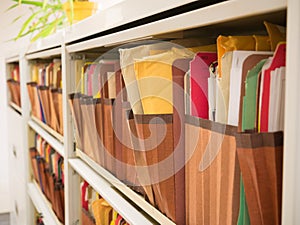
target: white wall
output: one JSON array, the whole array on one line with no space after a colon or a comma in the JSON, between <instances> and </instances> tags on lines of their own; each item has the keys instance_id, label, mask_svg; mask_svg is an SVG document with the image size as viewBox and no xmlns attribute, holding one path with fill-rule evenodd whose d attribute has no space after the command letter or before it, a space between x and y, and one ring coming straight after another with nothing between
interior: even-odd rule
<instances>
[{"instance_id":1,"label":"white wall","mask_svg":"<svg viewBox=\"0 0 300 225\"><path fill-rule=\"evenodd\" d=\"M0 169L1 173L0 180L0 213L2 212L6 212L11 211L10 193L9 191L10 187L9 172L9 159L8 144L7 127L6 110L7 112L6 103L6 83L5 68L2 66L6 64L3 58L1 58L0 61L1 68L0 69L1 76L0 79L0 131L0 141L1 145L0 152Z\"/></svg>"},{"instance_id":2,"label":"white wall","mask_svg":"<svg viewBox=\"0 0 300 225\"><path fill-rule=\"evenodd\" d=\"M21 26L24 21L31 13L28 7L20 6L17 7L9 11L6 11L9 7L15 3L11 0L1 0L0 9L0 56L4 56L6 57L13 54L21 48L25 48L25 46L28 46L29 40L28 38L24 38L20 40L16 41L7 41L11 39L12 39L17 35L19 30ZM12 23L14 19L21 15L25 15L22 18L14 23Z\"/></svg>"},{"instance_id":3,"label":"white wall","mask_svg":"<svg viewBox=\"0 0 300 225\"><path fill-rule=\"evenodd\" d=\"M1 173L0 178L0 213L8 212L12 211L12 206L11 195L10 191L11 187L10 178L13 177L13 171L10 171L9 162L8 138L7 119L7 94L6 79L5 62L5 58L11 56L16 55L16 52L29 44L28 38L23 39L16 42L14 41L7 41L16 36L21 26L22 22L21 20L13 24L12 23L13 19L19 15L23 15L27 16L31 14L27 7L18 7L10 11L5 12L8 7L14 3L10 0L1 0L0 9L0 145L1 143L0 152L0 169Z\"/></svg>"}]
</instances>

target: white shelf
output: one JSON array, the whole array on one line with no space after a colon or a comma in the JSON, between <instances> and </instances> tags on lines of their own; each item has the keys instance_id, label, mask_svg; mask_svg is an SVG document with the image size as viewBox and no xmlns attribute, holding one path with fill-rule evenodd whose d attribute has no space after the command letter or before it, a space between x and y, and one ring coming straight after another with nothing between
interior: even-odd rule
<instances>
[{"instance_id":1,"label":"white shelf","mask_svg":"<svg viewBox=\"0 0 300 225\"><path fill-rule=\"evenodd\" d=\"M19 61L19 55L17 55L7 58L6 57L6 61L5 59L6 63L18 63Z\"/></svg>"},{"instance_id":2,"label":"white shelf","mask_svg":"<svg viewBox=\"0 0 300 225\"><path fill-rule=\"evenodd\" d=\"M155 224L150 220L137 209L126 200L125 200L123 196L113 188L109 182L105 180L102 176L100 176L85 163L80 159L69 159L69 162L73 169L84 179L112 206L129 224L134 225L142 225L140 224L146 225Z\"/></svg>"},{"instance_id":3,"label":"white shelf","mask_svg":"<svg viewBox=\"0 0 300 225\"><path fill-rule=\"evenodd\" d=\"M27 60L37 59L42 58L40 59L48 58L54 56L58 56L60 57L62 50L61 46L56 48L50 49L44 51L36 52L31 54L27 54L26 57Z\"/></svg>"},{"instance_id":4,"label":"white shelf","mask_svg":"<svg viewBox=\"0 0 300 225\"><path fill-rule=\"evenodd\" d=\"M53 136L53 130L46 125L44 123L44 126L41 126L43 123L33 117L32 118L29 122L28 120L28 125L37 133L52 147L63 157L64 157L64 147L63 143ZM38 122L40 123L37 123Z\"/></svg>"},{"instance_id":5,"label":"white shelf","mask_svg":"<svg viewBox=\"0 0 300 225\"><path fill-rule=\"evenodd\" d=\"M12 108L19 113L22 114L22 108L20 107L16 104L12 102L9 102L10 107Z\"/></svg>"},{"instance_id":6,"label":"white shelf","mask_svg":"<svg viewBox=\"0 0 300 225\"><path fill-rule=\"evenodd\" d=\"M33 116L31 116L31 119L41 127L53 136L59 141L62 143L63 143L64 137L59 133L46 124L42 122L42 121L37 118Z\"/></svg>"},{"instance_id":7,"label":"white shelf","mask_svg":"<svg viewBox=\"0 0 300 225\"><path fill-rule=\"evenodd\" d=\"M181 0L163 1L159 0L145 1L128 0L124 1L120 0L111 0L107 1L100 1L104 9L102 9L95 14L81 21L66 29L66 35L65 40L67 44L78 39L104 31L116 27L150 16L180 6L197 1L195 0ZM111 7L105 6L104 3L109 4L113 4ZM97 21L101 21L95 26L90 26L91 24L95 24Z\"/></svg>"},{"instance_id":8,"label":"white shelf","mask_svg":"<svg viewBox=\"0 0 300 225\"><path fill-rule=\"evenodd\" d=\"M135 192L118 179L113 175L105 169L95 162L93 160L80 150L77 149L76 152L77 156L81 159L92 168L100 175L110 182L112 185L125 195L138 206L152 217L158 222L161 224L168 225L174 225L176 224L164 215L158 210L149 203L141 196Z\"/></svg>"},{"instance_id":9,"label":"white shelf","mask_svg":"<svg viewBox=\"0 0 300 225\"><path fill-rule=\"evenodd\" d=\"M38 212L42 214L43 218L43 221L45 225L62 225L62 224L58 219L52 209L51 205L42 192L38 186L35 181L31 183L28 183L27 187L28 189L28 194L32 201L34 205Z\"/></svg>"},{"instance_id":10,"label":"white shelf","mask_svg":"<svg viewBox=\"0 0 300 225\"><path fill-rule=\"evenodd\" d=\"M51 35L43 39L40 39L35 42L31 43L29 47L26 52L29 54L42 51L47 51L47 49L55 48L62 45L63 39L63 38L65 31L66 30L62 29Z\"/></svg>"},{"instance_id":11,"label":"white shelf","mask_svg":"<svg viewBox=\"0 0 300 225\"><path fill-rule=\"evenodd\" d=\"M202 8L172 17L151 23L126 30L90 40L67 46L67 49L70 53L73 52L81 51L103 46L107 46L118 43L125 43L129 41L138 39L149 36L172 32L215 24L228 21L233 21L244 18L257 15L273 12L286 9L287 5L286 0L273 0L271 5L269 0L230 0L217 4ZM233 14L232 9L237 9ZM95 26L90 26L92 30Z\"/></svg>"}]
</instances>

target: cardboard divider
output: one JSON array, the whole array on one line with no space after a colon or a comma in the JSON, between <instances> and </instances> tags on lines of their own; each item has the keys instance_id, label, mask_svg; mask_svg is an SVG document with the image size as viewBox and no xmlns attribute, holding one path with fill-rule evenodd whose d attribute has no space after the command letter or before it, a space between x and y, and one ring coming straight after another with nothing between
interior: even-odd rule
<instances>
[{"instance_id":1,"label":"cardboard divider","mask_svg":"<svg viewBox=\"0 0 300 225\"><path fill-rule=\"evenodd\" d=\"M240 133L236 135L238 157L244 183L245 193L251 224L279 225L281 222L282 192L282 180L283 158L283 132L276 132L274 133Z\"/></svg>"},{"instance_id":2,"label":"cardboard divider","mask_svg":"<svg viewBox=\"0 0 300 225\"><path fill-rule=\"evenodd\" d=\"M8 79L7 82L7 84L11 94L11 101L20 107L21 107L21 103L20 90L20 82L16 81L12 79Z\"/></svg>"},{"instance_id":3,"label":"cardboard divider","mask_svg":"<svg viewBox=\"0 0 300 225\"><path fill-rule=\"evenodd\" d=\"M221 124L211 121L190 116L186 116L186 153L185 157L187 162L186 167L186 224L199 224L216 225L237 224L239 209L239 199L240 171L237 158L235 136L238 127Z\"/></svg>"}]
</instances>

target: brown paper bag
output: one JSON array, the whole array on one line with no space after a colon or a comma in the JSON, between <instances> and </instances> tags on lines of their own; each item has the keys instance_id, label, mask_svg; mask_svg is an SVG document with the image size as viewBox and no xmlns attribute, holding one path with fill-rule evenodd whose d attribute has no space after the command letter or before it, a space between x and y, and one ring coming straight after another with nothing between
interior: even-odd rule
<instances>
[{"instance_id":1,"label":"brown paper bag","mask_svg":"<svg viewBox=\"0 0 300 225\"><path fill-rule=\"evenodd\" d=\"M278 132L274 133L240 133L236 135L238 157L241 170L243 177L246 198L251 224L260 225L260 224L269 225L277 225L281 224L281 210L282 188L282 178L283 156L283 132Z\"/></svg>"}]
</instances>

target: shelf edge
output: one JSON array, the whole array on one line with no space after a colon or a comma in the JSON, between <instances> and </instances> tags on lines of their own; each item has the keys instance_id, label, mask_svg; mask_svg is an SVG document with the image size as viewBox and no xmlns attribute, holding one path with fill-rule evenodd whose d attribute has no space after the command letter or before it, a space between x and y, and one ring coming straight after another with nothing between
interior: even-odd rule
<instances>
[{"instance_id":1,"label":"shelf edge","mask_svg":"<svg viewBox=\"0 0 300 225\"><path fill-rule=\"evenodd\" d=\"M40 214L41 212L43 216L43 220L45 224L46 225L62 225L62 223L58 220L51 207L51 205L47 199L45 197L41 191L35 181L30 183L28 183L27 186L28 190L27 191L29 196L35 207L39 212Z\"/></svg>"},{"instance_id":2,"label":"shelf edge","mask_svg":"<svg viewBox=\"0 0 300 225\"><path fill-rule=\"evenodd\" d=\"M34 121L33 120L29 120L28 123L29 126L37 133L52 147L63 157L64 157L64 145L58 140L49 133L38 124Z\"/></svg>"}]
</instances>

